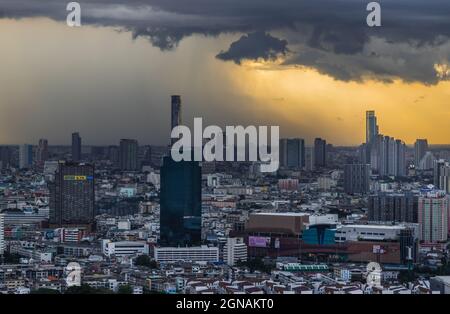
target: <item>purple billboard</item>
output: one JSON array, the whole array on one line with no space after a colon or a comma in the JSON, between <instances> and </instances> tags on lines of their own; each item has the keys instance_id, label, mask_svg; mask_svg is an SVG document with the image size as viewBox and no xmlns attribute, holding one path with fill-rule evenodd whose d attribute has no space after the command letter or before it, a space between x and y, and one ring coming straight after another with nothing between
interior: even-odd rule
<instances>
[{"instance_id":1,"label":"purple billboard","mask_svg":"<svg viewBox=\"0 0 450 314\"><path fill-rule=\"evenodd\" d=\"M248 240L249 246L250 247L259 247L264 248L269 247L271 239L269 238L271 237L263 237L253 236L249 236Z\"/></svg>"}]
</instances>

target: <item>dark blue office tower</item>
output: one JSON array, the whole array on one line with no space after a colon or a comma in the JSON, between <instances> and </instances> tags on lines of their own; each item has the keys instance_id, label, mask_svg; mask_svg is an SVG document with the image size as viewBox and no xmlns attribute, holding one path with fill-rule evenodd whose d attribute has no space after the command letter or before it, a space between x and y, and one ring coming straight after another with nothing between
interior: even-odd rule
<instances>
[{"instance_id":1,"label":"dark blue office tower","mask_svg":"<svg viewBox=\"0 0 450 314\"><path fill-rule=\"evenodd\" d=\"M176 162L169 156L164 158L160 173L161 177L160 202L160 246L192 246L199 245L201 241L201 169L199 162L191 161L184 161Z\"/></svg>"}]
</instances>

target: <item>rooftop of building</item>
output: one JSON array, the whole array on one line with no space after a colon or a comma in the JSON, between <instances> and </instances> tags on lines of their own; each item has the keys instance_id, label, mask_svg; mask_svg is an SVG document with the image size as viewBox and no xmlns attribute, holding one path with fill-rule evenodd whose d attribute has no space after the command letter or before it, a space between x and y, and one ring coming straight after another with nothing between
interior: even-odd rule
<instances>
[{"instance_id":1,"label":"rooftop of building","mask_svg":"<svg viewBox=\"0 0 450 314\"><path fill-rule=\"evenodd\" d=\"M273 212L275 213L267 212L265 213L253 213L250 215L255 215L276 216L280 216L295 217L299 217L308 216L311 214L305 213L279 213Z\"/></svg>"}]
</instances>

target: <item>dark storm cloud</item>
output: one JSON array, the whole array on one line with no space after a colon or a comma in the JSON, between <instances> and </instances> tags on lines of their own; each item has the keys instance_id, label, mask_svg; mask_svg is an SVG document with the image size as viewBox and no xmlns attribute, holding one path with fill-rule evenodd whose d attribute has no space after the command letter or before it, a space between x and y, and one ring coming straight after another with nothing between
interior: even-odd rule
<instances>
[{"instance_id":1,"label":"dark storm cloud","mask_svg":"<svg viewBox=\"0 0 450 314\"><path fill-rule=\"evenodd\" d=\"M269 32L274 36L287 40L291 53L285 62L286 65L314 67L320 72L341 80L360 80L369 77L387 81L398 78L408 81L418 81L433 84L448 77L448 67L450 56L450 0L400 0L382 1L382 28L369 28L365 23L367 1L359 0L245 0L120 0L80 0L83 12L83 23L96 25L120 27L131 32L134 37L145 37L154 45L163 50L175 49L183 38L196 34L214 36L224 33L250 33L231 45L225 53L218 54L220 58L238 62L243 59L273 58L267 50L267 37L251 35ZM0 0L0 16L16 18L44 16L63 21L66 16L66 0Z\"/></svg>"},{"instance_id":2,"label":"dark storm cloud","mask_svg":"<svg viewBox=\"0 0 450 314\"><path fill-rule=\"evenodd\" d=\"M239 40L231 44L230 48L226 51L222 51L216 58L226 61L233 60L236 64L240 64L244 59L251 60L255 60L262 59L266 61L270 60L274 60L280 56L284 56L288 52L287 45L287 41L276 38L267 33L261 32L255 32L247 35L243 35Z\"/></svg>"}]
</instances>

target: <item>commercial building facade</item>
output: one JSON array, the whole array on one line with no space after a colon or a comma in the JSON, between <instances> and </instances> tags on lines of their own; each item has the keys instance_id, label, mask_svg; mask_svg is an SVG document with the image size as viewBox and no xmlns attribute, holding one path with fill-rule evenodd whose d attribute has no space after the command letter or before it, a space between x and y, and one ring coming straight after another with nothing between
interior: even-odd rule
<instances>
[{"instance_id":1,"label":"commercial building facade","mask_svg":"<svg viewBox=\"0 0 450 314\"><path fill-rule=\"evenodd\" d=\"M206 262L219 262L219 247L197 246L192 247L158 247L154 248L154 257L157 262L163 263L167 263L179 261Z\"/></svg>"},{"instance_id":2,"label":"commercial building facade","mask_svg":"<svg viewBox=\"0 0 450 314\"><path fill-rule=\"evenodd\" d=\"M201 168L198 162L192 161L184 161L176 162L169 156L164 158L163 165L160 172L161 178L160 201L160 246L184 246L188 245L192 246L199 245L201 240Z\"/></svg>"}]
</instances>

